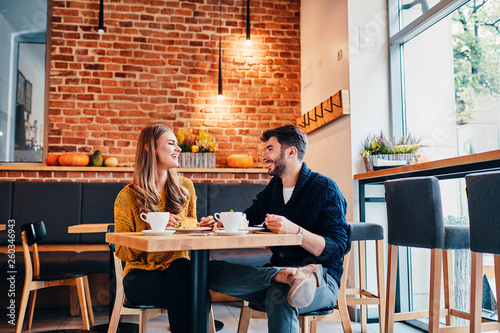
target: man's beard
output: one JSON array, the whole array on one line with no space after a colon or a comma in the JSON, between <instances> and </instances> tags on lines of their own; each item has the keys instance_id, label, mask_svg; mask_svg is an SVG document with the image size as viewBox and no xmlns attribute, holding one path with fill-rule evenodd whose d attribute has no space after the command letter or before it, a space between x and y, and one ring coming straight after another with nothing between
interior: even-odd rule
<instances>
[{"instance_id":1,"label":"man's beard","mask_svg":"<svg viewBox=\"0 0 500 333\"><path fill-rule=\"evenodd\" d=\"M277 160L274 160L272 161L274 165L274 169L273 171L269 170L268 174L272 176L281 177L284 172L286 168L285 157L285 152L286 151L282 150Z\"/></svg>"}]
</instances>

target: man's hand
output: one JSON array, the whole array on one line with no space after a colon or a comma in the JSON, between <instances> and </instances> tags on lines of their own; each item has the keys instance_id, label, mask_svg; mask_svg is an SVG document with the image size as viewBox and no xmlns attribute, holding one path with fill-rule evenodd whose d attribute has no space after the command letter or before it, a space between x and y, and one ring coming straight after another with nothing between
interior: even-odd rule
<instances>
[{"instance_id":1,"label":"man's hand","mask_svg":"<svg viewBox=\"0 0 500 333\"><path fill-rule=\"evenodd\" d=\"M286 218L282 216L278 215L270 214L266 214L265 222L268 229L275 233L284 234L296 234L299 230L299 226Z\"/></svg>"},{"instance_id":2,"label":"man's hand","mask_svg":"<svg viewBox=\"0 0 500 333\"><path fill-rule=\"evenodd\" d=\"M212 215L209 216L200 218L200 227L209 227L213 228L214 224L216 223Z\"/></svg>"}]
</instances>

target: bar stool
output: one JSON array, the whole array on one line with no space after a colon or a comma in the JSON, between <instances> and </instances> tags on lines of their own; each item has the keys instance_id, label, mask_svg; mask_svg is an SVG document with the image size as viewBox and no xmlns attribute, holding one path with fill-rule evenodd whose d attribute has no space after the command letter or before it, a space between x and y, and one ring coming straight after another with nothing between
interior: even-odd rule
<instances>
[{"instance_id":1,"label":"bar stool","mask_svg":"<svg viewBox=\"0 0 500 333\"><path fill-rule=\"evenodd\" d=\"M441 277L441 270L444 269L444 284L445 304L446 326L452 325L452 315L468 319L470 314L452 311L453 303L453 280L451 263L453 259L448 254L448 250L469 248L469 232L468 227L460 226L444 226L440 190L438 179L434 177L416 177L410 178L386 181L385 185L388 226L388 263L386 323L386 333L392 333L394 328L394 321L398 321L429 317L429 333L439 332ZM397 268L398 246L424 248L431 249L430 286L429 311L401 313L395 314L395 303Z\"/></svg>"},{"instance_id":2,"label":"bar stool","mask_svg":"<svg viewBox=\"0 0 500 333\"><path fill-rule=\"evenodd\" d=\"M351 242L358 241L359 261L359 288L346 288L346 295L356 295L360 298L346 298L347 305L360 305L360 311L361 331L364 333L367 331L367 312L366 305L371 304L377 304L379 311L379 322L380 332L384 332L385 306L384 271L384 254L383 247L384 232L382 226L374 223L354 222L350 222L351 228ZM365 243L370 240L376 241L376 257L377 277L378 297L366 290L366 270ZM351 255L352 251L348 253Z\"/></svg>"},{"instance_id":3,"label":"bar stool","mask_svg":"<svg viewBox=\"0 0 500 333\"><path fill-rule=\"evenodd\" d=\"M470 332L476 332L496 330L500 329L500 322L486 323L482 323L482 309L483 253L489 253L494 254L494 260L497 303L497 317L498 315L498 300L500 296L500 206L499 202L500 194L500 172L488 172L484 173L472 174L465 177L466 181L469 211L470 231L471 267L471 301L470 306L471 310L470 327Z\"/></svg>"}]
</instances>

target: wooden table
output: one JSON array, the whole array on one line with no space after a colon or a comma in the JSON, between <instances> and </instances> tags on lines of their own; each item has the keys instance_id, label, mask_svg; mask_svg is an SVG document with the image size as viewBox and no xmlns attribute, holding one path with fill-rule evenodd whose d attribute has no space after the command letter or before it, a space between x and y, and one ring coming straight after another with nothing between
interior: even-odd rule
<instances>
[{"instance_id":1,"label":"wooden table","mask_svg":"<svg viewBox=\"0 0 500 333\"><path fill-rule=\"evenodd\" d=\"M114 224L114 223L110 222L112 223L107 223L85 224L73 225L68 227L68 233L106 233L107 231L108 226Z\"/></svg>"},{"instance_id":2,"label":"wooden table","mask_svg":"<svg viewBox=\"0 0 500 333\"><path fill-rule=\"evenodd\" d=\"M269 246L279 246L302 245L302 236L293 234L253 233L240 236L220 236L216 235L204 236L193 236L189 234L179 233L169 236L146 236L141 233L106 233L106 240L107 242L125 246L148 252L168 251L191 250L191 256L192 278L191 286L192 290L191 297L191 316L193 325L191 333L208 333L208 314L203 310L207 308L209 301L207 296L208 292L207 269L210 249L226 249L247 248Z\"/></svg>"}]
</instances>

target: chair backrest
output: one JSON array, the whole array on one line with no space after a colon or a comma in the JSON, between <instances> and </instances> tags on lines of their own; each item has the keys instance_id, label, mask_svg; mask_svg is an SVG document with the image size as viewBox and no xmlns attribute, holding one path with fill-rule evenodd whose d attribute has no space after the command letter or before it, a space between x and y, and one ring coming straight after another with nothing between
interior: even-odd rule
<instances>
[{"instance_id":1,"label":"chair backrest","mask_svg":"<svg viewBox=\"0 0 500 333\"><path fill-rule=\"evenodd\" d=\"M438 179L434 177L417 177L413 178L409 178L385 181L385 189L388 226L388 243L392 245L426 248L443 248L445 240L440 188Z\"/></svg>"},{"instance_id":2,"label":"chair backrest","mask_svg":"<svg viewBox=\"0 0 500 333\"><path fill-rule=\"evenodd\" d=\"M43 239L47 236L45 225L43 221L35 221L37 222L23 224L21 227L21 232L26 232L26 236L29 247L30 246L36 243L37 243Z\"/></svg>"},{"instance_id":3,"label":"chair backrest","mask_svg":"<svg viewBox=\"0 0 500 333\"><path fill-rule=\"evenodd\" d=\"M470 174L465 177L466 181L469 212L470 232L470 247L471 251L483 253L491 253L500 255L500 171L492 172Z\"/></svg>"},{"instance_id":4,"label":"chair backrest","mask_svg":"<svg viewBox=\"0 0 500 333\"><path fill-rule=\"evenodd\" d=\"M25 278L31 280L32 276L38 276L40 273L40 263L37 246L37 243L43 239L47 236L45 225L43 221L35 221L37 222L23 224L21 227L22 235L22 243L25 262ZM33 264L32 264L29 247L32 246L33 258Z\"/></svg>"}]
</instances>

